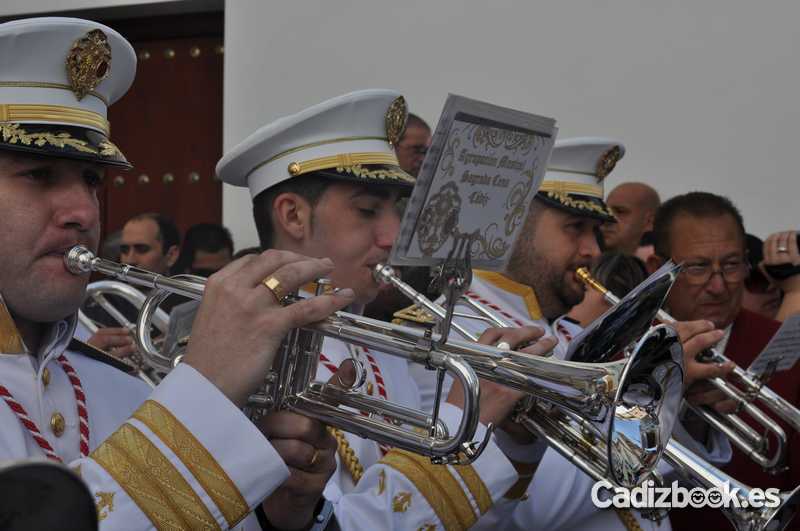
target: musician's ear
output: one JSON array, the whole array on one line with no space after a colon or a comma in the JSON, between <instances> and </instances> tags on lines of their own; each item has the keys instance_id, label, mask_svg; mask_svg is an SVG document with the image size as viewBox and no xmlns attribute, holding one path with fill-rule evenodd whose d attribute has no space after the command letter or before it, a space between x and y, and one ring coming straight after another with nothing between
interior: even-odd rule
<instances>
[{"instance_id":1,"label":"musician's ear","mask_svg":"<svg viewBox=\"0 0 800 531\"><path fill-rule=\"evenodd\" d=\"M295 243L301 242L311 234L311 225L313 208L309 202L300 195L290 192L285 192L276 196L273 202L272 214L275 233L274 241L279 242L286 238L290 239Z\"/></svg>"},{"instance_id":2,"label":"musician's ear","mask_svg":"<svg viewBox=\"0 0 800 531\"><path fill-rule=\"evenodd\" d=\"M664 259L654 253L649 256L646 261L646 267L648 274L653 274L657 270L665 263Z\"/></svg>"}]
</instances>

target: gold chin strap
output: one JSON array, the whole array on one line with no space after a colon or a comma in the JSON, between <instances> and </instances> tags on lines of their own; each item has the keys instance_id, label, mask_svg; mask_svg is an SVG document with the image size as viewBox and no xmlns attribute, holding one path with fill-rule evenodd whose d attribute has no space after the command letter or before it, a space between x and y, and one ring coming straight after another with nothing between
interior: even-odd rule
<instances>
[{"instance_id":1,"label":"gold chin strap","mask_svg":"<svg viewBox=\"0 0 800 531\"><path fill-rule=\"evenodd\" d=\"M28 352L21 335L1 295L0 298L0 353L9 354L27 354Z\"/></svg>"}]
</instances>

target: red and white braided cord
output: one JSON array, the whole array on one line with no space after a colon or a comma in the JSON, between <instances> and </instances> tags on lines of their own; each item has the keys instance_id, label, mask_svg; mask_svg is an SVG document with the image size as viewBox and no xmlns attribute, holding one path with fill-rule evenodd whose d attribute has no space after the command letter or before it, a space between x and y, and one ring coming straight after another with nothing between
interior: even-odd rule
<instances>
[{"instance_id":1,"label":"red and white braided cord","mask_svg":"<svg viewBox=\"0 0 800 531\"><path fill-rule=\"evenodd\" d=\"M385 400L388 400L387 394L385 389L384 380L381 374L380 369L376 361L366 348L361 347L363 350L372 369L376 384L377 384L379 396ZM337 373L338 368L330 362L330 361L324 354L320 353L320 362L333 374ZM392 448L387 445L383 444L379 444L379 448L384 456ZM362 411L362 414L366 416L368 414Z\"/></svg>"},{"instance_id":2,"label":"red and white braided cord","mask_svg":"<svg viewBox=\"0 0 800 531\"><path fill-rule=\"evenodd\" d=\"M85 396L80 379L77 373L68 361L66 357L62 354L57 358L72 384L77 405L77 409L79 422L80 446L80 450L81 456L86 457L89 453L89 437L88 412L85 401Z\"/></svg>"},{"instance_id":3,"label":"red and white braided cord","mask_svg":"<svg viewBox=\"0 0 800 531\"><path fill-rule=\"evenodd\" d=\"M497 305L471 291L467 291L465 295L474 300L491 309L496 311L506 318L512 321L516 325L520 327L525 326L521 321L517 319Z\"/></svg>"},{"instance_id":4,"label":"red and white braided cord","mask_svg":"<svg viewBox=\"0 0 800 531\"><path fill-rule=\"evenodd\" d=\"M80 444L80 455L86 457L89 453L89 436L88 413L80 379L74 369L63 354L57 358L67 375L75 393L79 420ZM49 441L44 437L36 424L30 417L22 405L17 401L6 387L0 385L0 394L8 406L17 416L21 423L29 432L34 440L43 451L48 459L59 462L63 461L56 453Z\"/></svg>"}]
</instances>

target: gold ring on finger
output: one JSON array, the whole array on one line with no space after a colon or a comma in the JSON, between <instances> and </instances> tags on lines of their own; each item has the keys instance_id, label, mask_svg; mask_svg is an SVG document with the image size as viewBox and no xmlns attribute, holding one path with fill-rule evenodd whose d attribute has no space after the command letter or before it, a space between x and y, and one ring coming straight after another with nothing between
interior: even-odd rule
<instances>
[{"instance_id":1,"label":"gold ring on finger","mask_svg":"<svg viewBox=\"0 0 800 531\"><path fill-rule=\"evenodd\" d=\"M317 461L319 456L319 449L315 448L309 464L310 467L313 467Z\"/></svg>"},{"instance_id":2,"label":"gold ring on finger","mask_svg":"<svg viewBox=\"0 0 800 531\"><path fill-rule=\"evenodd\" d=\"M281 286L281 282L274 276L271 275L260 282L269 290L270 290L278 303L281 304L286 295L283 290Z\"/></svg>"},{"instance_id":3,"label":"gold ring on finger","mask_svg":"<svg viewBox=\"0 0 800 531\"><path fill-rule=\"evenodd\" d=\"M788 253L788 249L787 247L782 245L777 248L777 252L782 253Z\"/></svg>"}]
</instances>

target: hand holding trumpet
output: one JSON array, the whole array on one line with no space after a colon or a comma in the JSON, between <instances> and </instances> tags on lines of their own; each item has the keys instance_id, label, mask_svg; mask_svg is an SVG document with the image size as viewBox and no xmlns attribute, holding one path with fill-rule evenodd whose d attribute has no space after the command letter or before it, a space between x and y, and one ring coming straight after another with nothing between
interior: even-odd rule
<instances>
[{"instance_id":1,"label":"hand holding trumpet","mask_svg":"<svg viewBox=\"0 0 800 531\"><path fill-rule=\"evenodd\" d=\"M259 255L249 255L229 264L209 278L193 327L193 332L183 361L200 372L240 408L246 404L248 396L256 390L271 366L282 340L289 330L321 320L351 303L354 297L352 290L344 290L307 299L285 306L280 305L278 297L296 291L300 286L330 273L334 267L332 260L310 258L286 251L269 250Z\"/></svg>"}]
</instances>

